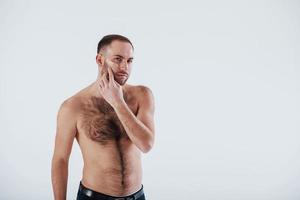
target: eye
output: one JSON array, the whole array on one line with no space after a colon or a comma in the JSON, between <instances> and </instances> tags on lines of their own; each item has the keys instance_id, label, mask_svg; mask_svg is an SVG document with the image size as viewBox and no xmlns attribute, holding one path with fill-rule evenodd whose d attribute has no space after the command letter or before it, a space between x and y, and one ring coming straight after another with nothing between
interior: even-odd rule
<instances>
[{"instance_id":1,"label":"eye","mask_svg":"<svg viewBox=\"0 0 300 200\"><path fill-rule=\"evenodd\" d=\"M117 61L120 62L122 61L122 59L118 57L114 59Z\"/></svg>"}]
</instances>

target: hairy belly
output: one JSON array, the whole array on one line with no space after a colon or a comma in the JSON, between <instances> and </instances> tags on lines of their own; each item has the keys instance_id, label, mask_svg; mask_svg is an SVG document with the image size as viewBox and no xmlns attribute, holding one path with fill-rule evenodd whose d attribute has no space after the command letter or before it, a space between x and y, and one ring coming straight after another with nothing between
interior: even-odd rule
<instances>
[{"instance_id":1,"label":"hairy belly","mask_svg":"<svg viewBox=\"0 0 300 200\"><path fill-rule=\"evenodd\" d=\"M84 164L82 181L85 186L90 188L96 191L115 196L122 196L130 194L140 189L142 182L142 173L141 158L139 150L129 141L120 140L119 142L111 142L104 147L96 144L81 144L81 148L84 148L83 153Z\"/></svg>"}]
</instances>

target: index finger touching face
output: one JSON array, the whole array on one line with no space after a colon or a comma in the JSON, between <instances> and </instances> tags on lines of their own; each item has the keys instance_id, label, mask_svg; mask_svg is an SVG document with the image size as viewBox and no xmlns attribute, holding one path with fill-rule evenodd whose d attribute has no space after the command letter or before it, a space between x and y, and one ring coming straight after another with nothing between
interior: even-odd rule
<instances>
[{"instance_id":1,"label":"index finger touching face","mask_svg":"<svg viewBox=\"0 0 300 200\"><path fill-rule=\"evenodd\" d=\"M112 71L111 67L108 67L109 81L110 82L112 83L114 80L113 69Z\"/></svg>"}]
</instances>

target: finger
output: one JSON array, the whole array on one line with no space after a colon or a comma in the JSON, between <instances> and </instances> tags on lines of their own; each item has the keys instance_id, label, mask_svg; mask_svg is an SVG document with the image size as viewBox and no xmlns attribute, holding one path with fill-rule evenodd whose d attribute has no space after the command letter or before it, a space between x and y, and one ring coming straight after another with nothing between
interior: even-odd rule
<instances>
[{"instance_id":1,"label":"finger","mask_svg":"<svg viewBox=\"0 0 300 200\"><path fill-rule=\"evenodd\" d=\"M103 87L101 83L99 83L97 89L97 91L101 97L103 94Z\"/></svg>"},{"instance_id":2,"label":"finger","mask_svg":"<svg viewBox=\"0 0 300 200\"><path fill-rule=\"evenodd\" d=\"M109 67L108 69L109 79L109 83L112 84L114 83L114 77L112 69Z\"/></svg>"},{"instance_id":3,"label":"finger","mask_svg":"<svg viewBox=\"0 0 300 200\"><path fill-rule=\"evenodd\" d=\"M101 79L102 88L106 88L108 85L108 81L104 79L102 81Z\"/></svg>"},{"instance_id":4,"label":"finger","mask_svg":"<svg viewBox=\"0 0 300 200\"><path fill-rule=\"evenodd\" d=\"M103 74L100 79L98 81L99 88L100 87L103 89L105 86L105 84L103 80L104 79L103 76Z\"/></svg>"},{"instance_id":5,"label":"finger","mask_svg":"<svg viewBox=\"0 0 300 200\"><path fill-rule=\"evenodd\" d=\"M101 94L103 89L101 85L99 84L98 90L100 93Z\"/></svg>"},{"instance_id":6,"label":"finger","mask_svg":"<svg viewBox=\"0 0 300 200\"><path fill-rule=\"evenodd\" d=\"M107 72L105 72L102 77L101 80L104 84L102 85L106 87L108 84L107 76Z\"/></svg>"},{"instance_id":7,"label":"finger","mask_svg":"<svg viewBox=\"0 0 300 200\"><path fill-rule=\"evenodd\" d=\"M98 81L98 85L101 91L103 88L103 84L101 79L99 80Z\"/></svg>"},{"instance_id":8,"label":"finger","mask_svg":"<svg viewBox=\"0 0 300 200\"><path fill-rule=\"evenodd\" d=\"M115 85L118 87L122 86L116 81L114 81Z\"/></svg>"}]
</instances>

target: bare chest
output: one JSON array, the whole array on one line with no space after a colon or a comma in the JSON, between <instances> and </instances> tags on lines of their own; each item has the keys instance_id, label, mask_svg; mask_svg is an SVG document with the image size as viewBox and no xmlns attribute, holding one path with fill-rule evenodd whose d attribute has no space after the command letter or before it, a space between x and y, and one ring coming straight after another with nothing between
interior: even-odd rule
<instances>
[{"instance_id":1,"label":"bare chest","mask_svg":"<svg viewBox=\"0 0 300 200\"><path fill-rule=\"evenodd\" d=\"M104 145L113 140L118 141L122 139L128 139L128 136L122 124L112 106L102 98L91 97L86 100L83 104L81 110L78 121L78 125L79 133L85 134L88 138L99 143ZM138 107L136 100L134 98L130 98L125 95L124 97L125 101L132 112L136 115Z\"/></svg>"}]
</instances>

